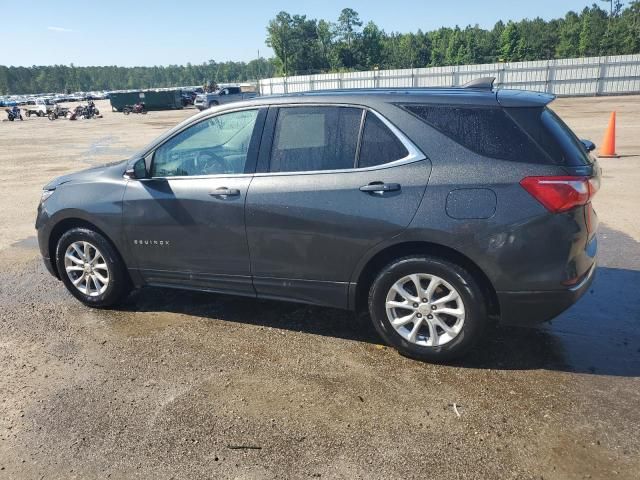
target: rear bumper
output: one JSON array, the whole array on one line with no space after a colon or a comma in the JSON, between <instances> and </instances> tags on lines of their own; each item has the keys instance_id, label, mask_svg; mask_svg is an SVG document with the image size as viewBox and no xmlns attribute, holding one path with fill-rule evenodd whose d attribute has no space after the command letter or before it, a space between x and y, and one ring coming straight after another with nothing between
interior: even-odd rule
<instances>
[{"instance_id":1,"label":"rear bumper","mask_svg":"<svg viewBox=\"0 0 640 480\"><path fill-rule=\"evenodd\" d=\"M579 300L586 292L592 283L595 276L596 264L594 263L581 281L574 286L565 290L518 292L497 292L500 305L501 324L522 326L533 325L550 320L559 315Z\"/></svg>"}]
</instances>

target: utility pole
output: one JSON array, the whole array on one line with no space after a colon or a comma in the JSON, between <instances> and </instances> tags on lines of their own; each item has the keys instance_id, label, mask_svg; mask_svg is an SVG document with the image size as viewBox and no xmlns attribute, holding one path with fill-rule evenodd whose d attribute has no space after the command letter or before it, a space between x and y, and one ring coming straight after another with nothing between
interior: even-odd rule
<instances>
[{"instance_id":1,"label":"utility pole","mask_svg":"<svg viewBox=\"0 0 640 480\"><path fill-rule=\"evenodd\" d=\"M257 53L257 71L258 81L259 81L261 77L260 72L260 53L258 48Z\"/></svg>"},{"instance_id":2,"label":"utility pole","mask_svg":"<svg viewBox=\"0 0 640 480\"><path fill-rule=\"evenodd\" d=\"M614 13L615 15L619 14L623 4L621 0L600 0L603 2L608 2L610 5L610 18L614 17Z\"/></svg>"}]
</instances>

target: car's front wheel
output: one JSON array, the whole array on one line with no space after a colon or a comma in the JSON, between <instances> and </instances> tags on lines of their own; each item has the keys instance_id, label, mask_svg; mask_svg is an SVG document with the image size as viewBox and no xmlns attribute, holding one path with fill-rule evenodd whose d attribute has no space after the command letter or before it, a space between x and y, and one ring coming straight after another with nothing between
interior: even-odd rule
<instances>
[{"instance_id":1,"label":"car's front wheel","mask_svg":"<svg viewBox=\"0 0 640 480\"><path fill-rule=\"evenodd\" d=\"M86 228L73 228L62 235L58 242L56 250L56 262L58 271L63 282L70 293L86 305L93 307L102 308L111 306L119 301L128 293L129 285L128 277L123 263L118 254L110 243L101 234Z\"/></svg>"},{"instance_id":2,"label":"car's front wheel","mask_svg":"<svg viewBox=\"0 0 640 480\"><path fill-rule=\"evenodd\" d=\"M385 267L373 282L369 296L369 311L376 330L387 343L393 346L403 355L422 360L439 362L451 360L464 354L481 336L487 321L486 306L482 291L473 276L460 266L447 260L429 256L412 256L398 259Z\"/></svg>"}]
</instances>

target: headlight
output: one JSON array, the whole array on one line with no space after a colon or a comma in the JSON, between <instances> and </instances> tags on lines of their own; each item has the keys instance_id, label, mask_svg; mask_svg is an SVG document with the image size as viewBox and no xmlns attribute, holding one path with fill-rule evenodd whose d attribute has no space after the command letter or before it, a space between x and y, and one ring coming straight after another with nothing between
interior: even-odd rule
<instances>
[{"instance_id":1,"label":"headlight","mask_svg":"<svg viewBox=\"0 0 640 480\"><path fill-rule=\"evenodd\" d=\"M55 191L56 190L43 190L40 202L42 203L46 201Z\"/></svg>"}]
</instances>

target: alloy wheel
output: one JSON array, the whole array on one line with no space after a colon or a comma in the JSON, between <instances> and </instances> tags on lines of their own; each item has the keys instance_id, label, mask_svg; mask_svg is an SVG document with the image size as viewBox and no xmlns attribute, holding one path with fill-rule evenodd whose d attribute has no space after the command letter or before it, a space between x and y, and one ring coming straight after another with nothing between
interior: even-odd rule
<instances>
[{"instance_id":1,"label":"alloy wheel","mask_svg":"<svg viewBox=\"0 0 640 480\"><path fill-rule=\"evenodd\" d=\"M465 307L459 292L447 281L437 276L428 274L413 274L401 278L392 285L387 295L385 306L388 320L397 333L410 343L421 346L433 347L445 345L458 336L464 324L465 318Z\"/></svg>"},{"instance_id":2,"label":"alloy wheel","mask_svg":"<svg viewBox=\"0 0 640 480\"><path fill-rule=\"evenodd\" d=\"M108 287L110 278L108 266L103 255L95 246L88 242L84 241L77 241L70 244L66 249L64 261L66 273L71 282L79 291L85 295L94 297L103 294Z\"/></svg>"}]
</instances>

